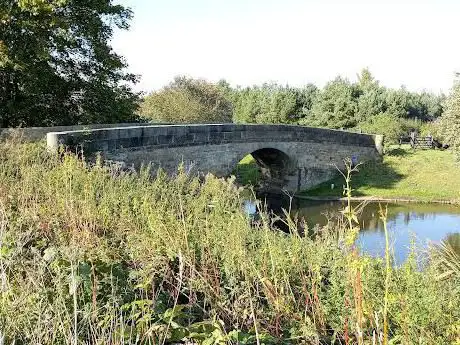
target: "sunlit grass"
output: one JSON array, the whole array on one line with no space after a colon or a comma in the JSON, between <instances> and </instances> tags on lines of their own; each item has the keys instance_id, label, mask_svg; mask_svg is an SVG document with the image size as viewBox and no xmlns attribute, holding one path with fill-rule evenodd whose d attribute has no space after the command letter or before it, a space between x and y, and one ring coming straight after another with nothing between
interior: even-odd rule
<instances>
[{"instance_id":1,"label":"sunlit grass","mask_svg":"<svg viewBox=\"0 0 460 345\"><path fill-rule=\"evenodd\" d=\"M245 186L252 185L257 185L261 178L261 174L260 169L252 155L248 154L240 161L233 172L236 177L238 183Z\"/></svg>"},{"instance_id":2,"label":"sunlit grass","mask_svg":"<svg viewBox=\"0 0 460 345\"><path fill-rule=\"evenodd\" d=\"M413 150L408 146L397 147L393 146L388 149L381 162L368 162L360 167L360 172L355 174L352 179L354 196L372 196L386 198L404 198L425 201L439 200L454 201L460 201L460 164L455 161L454 157L450 151L430 150ZM338 178L305 193L306 195L325 196L342 196L342 181ZM339 187L331 190L331 183Z\"/></svg>"}]
</instances>

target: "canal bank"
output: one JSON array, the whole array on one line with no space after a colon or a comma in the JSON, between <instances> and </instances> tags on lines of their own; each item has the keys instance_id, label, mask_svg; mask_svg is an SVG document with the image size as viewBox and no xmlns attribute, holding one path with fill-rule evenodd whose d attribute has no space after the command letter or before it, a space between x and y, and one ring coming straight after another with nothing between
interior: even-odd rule
<instances>
[{"instance_id":1,"label":"canal bank","mask_svg":"<svg viewBox=\"0 0 460 345\"><path fill-rule=\"evenodd\" d=\"M393 203L414 203L431 204L429 203L437 204L441 204L460 205L460 200L455 199L451 200L422 200L411 198L387 198L381 197L363 196L361 197L351 197L350 200L354 202L370 202ZM346 197L324 196L312 196L300 194L294 194L293 197L299 199L303 200L318 201L345 201L348 199Z\"/></svg>"},{"instance_id":2,"label":"canal bank","mask_svg":"<svg viewBox=\"0 0 460 345\"><path fill-rule=\"evenodd\" d=\"M352 194L355 201L366 200L396 202L427 202L460 204L460 166L450 151L432 150L415 150L403 145L389 148L381 162L369 162L358 167L359 171L352 174L351 185L353 189ZM320 200L340 200L343 196L343 189L344 181L341 175L310 190L298 193L297 197Z\"/></svg>"}]
</instances>

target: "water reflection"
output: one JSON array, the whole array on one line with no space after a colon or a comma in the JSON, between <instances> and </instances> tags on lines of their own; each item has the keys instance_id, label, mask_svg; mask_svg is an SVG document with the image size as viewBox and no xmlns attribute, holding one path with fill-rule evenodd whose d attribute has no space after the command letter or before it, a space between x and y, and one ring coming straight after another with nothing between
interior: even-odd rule
<instances>
[{"instance_id":1,"label":"water reflection","mask_svg":"<svg viewBox=\"0 0 460 345\"><path fill-rule=\"evenodd\" d=\"M401 263L406 259L412 244L420 248L426 248L430 242L438 243L443 240L448 241L460 254L460 207L452 205L436 204L393 203L388 205L388 215L387 226L389 230L394 257L397 263ZM363 207L360 217L361 231L357 243L362 251L373 256L383 256L385 243L383 224L379 218L379 203L369 203ZM294 200L291 204L291 212L305 219L310 229L317 224L321 226L326 225L331 216L344 207L343 202L327 202ZM266 202L269 209L277 214L281 214L281 208L289 208L289 200L279 196L266 196L262 197ZM355 202L354 207L359 206Z\"/></svg>"}]
</instances>

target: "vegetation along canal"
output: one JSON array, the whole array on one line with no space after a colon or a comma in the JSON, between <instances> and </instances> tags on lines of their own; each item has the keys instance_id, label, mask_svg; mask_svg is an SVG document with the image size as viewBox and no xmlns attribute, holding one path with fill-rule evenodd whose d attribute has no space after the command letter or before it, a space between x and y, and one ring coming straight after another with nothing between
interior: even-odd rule
<instances>
[{"instance_id":1,"label":"vegetation along canal","mask_svg":"<svg viewBox=\"0 0 460 345\"><path fill-rule=\"evenodd\" d=\"M460 254L460 210L456 205L442 204L408 203L389 203L388 208L388 216L387 225L389 229L394 259L398 263L402 263L408 257L412 244L421 250L428 248L430 243L439 243L447 240L455 250ZM316 201L295 199L290 203L288 198L277 195L269 195L262 198L266 201L268 209L276 214L282 214L282 208L288 209L291 204L291 215L304 220L309 229L326 226L328 222L333 222L338 214L345 206L344 202L336 201ZM383 257L385 252L385 241L383 224L379 217L379 202L370 202L361 206L357 202L353 204L353 208L359 209L360 232L357 240L357 244L363 253ZM254 202L247 202L246 208L249 213L257 211Z\"/></svg>"}]
</instances>

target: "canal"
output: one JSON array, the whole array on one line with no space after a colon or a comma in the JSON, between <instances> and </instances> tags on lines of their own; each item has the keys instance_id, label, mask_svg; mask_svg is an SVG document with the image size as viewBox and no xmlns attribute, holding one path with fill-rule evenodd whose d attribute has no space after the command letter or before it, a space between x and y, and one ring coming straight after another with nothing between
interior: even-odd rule
<instances>
[{"instance_id":1,"label":"canal","mask_svg":"<svg viewBox=\"0 0 460 345\"><path fill-rule=\"evenodd\" d=\"M410 251L411 245L415 245L422 253L428 248L430 243L439 243L443 241L449 242L456 251L460 254L460 207L454 205L442 204L398 203L381 203L388 206L388 216L387 223L393 255L396 263L403 263ZM333 221L337 216L340 210L344 208L345 204L339 201L313 201L296 199L290 200L281 196L265 195L261 199L265 201L269 210L276 214L281 214L281 208L288 209L291 204L291 214L304 219L309 229L325 226L329 221ZM353 207L360 209L359 218L361 230L356 244L362 252L375 256L384 256L385 241L383 224L379 217L379 204L375 202L370 202L359 208L359 203L353 203ZM253 203L249 202L246 208L250 214L256 210Z\"/></svg>"}]
</instances>

